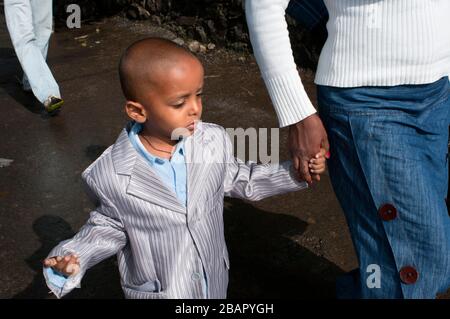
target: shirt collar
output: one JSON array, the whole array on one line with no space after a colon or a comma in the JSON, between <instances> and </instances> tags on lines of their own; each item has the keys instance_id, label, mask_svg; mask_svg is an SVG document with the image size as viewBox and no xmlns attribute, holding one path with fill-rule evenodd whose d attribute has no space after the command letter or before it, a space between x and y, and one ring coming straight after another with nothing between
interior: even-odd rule
<instances>
[{"instance_id":1,"label":"shirt collar","mask_svg":"<svg viewBox=\"0 0 450 319\"><path fill-rule=\"evenodd\" d=\"M129 133L129 137L133 140L135 144L138 148L138 150L153 166L155 163L159 164L163 164L169 160L152 155L145 147L142 143L138 136L138 134L143 130L143 124L136 122L135 121L131 128ZM176 148L174 152L170 161L179 161L180 159L184 159L185 150L184 149L185 146L184 139L182 139L176 144Z\"/></svg>"}]
</instances>

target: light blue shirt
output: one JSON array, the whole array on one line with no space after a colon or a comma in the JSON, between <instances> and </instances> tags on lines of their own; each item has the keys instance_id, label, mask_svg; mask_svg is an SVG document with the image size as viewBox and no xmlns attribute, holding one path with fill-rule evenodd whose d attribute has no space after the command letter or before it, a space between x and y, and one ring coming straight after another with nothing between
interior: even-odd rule
<instances>
[{"instance_id":1,"label":"light blue shirt","mask_svg":"<svg viewBox=\"0 0 450 319\"><path fill-rule=\"evenodd\" d=\"M177 145L170 160L157 157L148 152L140 140L138 135L142 130L142 124L134 123L128 135L131 143L136 150L149 164L157 173L168 188L174 192L181 203L185 206L187 205L187 197L186 193L187 183L187 175L184 146L184 140L181 140ZM67 279L68 278L50 268L44 269L47 273L50 284L59 288L63 287ZM207 295L207 286L206 275L204 272L204 279L202 282L205 298Z\"/></svg>"},{"instance_id":2,"label":"light blue shirt","mask_svg":"<svg viewBox=\"0 0 450 319\"><path fill-rule=\"evenodd\" d=\"M177 143L176 148L170 160L154 156L148 152L142 143L138 135L142 130L142 124L134 123L129 133L129 138L131 143L140 155L144 157L150 165L157 173L168 188L174 192L181 203L185 206L187 202L186 195L187 180L186 173L187 175L186 167L184 145L184 139Z\"/></svg>"}]
</instances>

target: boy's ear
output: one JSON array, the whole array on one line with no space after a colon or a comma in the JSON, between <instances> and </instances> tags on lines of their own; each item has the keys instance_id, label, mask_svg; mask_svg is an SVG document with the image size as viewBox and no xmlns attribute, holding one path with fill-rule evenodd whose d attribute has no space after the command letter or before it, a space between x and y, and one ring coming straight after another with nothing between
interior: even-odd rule
<instances>
[{"instance_id":1,"label":"boy's ear","mask_svg":"<svg viewBox=\"0 0 450 319\"><path fill-rule=\"evenodd\" d=\"M128 116L132 119L138 123L142 123L146 122L147 118L147 114L145 108L140 103L132 101L127 101L125 105L125 110Z\"/></svg>"}]
</instances>

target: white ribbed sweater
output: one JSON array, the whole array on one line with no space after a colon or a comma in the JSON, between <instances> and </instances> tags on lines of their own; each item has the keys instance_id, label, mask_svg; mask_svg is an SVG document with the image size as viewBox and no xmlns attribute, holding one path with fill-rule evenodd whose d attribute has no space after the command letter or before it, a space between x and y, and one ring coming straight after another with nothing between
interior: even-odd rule
<instances>
[{"instance_id":1,"label":"white ribbed sweater","mask_svg":"<svg viewBox=\"0 0 450 319\"><path fill-rule=\"evenodd\" d=\"M450 74L450 0L324 0L330 16L327 26L328 38L321 53L315 80L316 84L340 87L379 86L389 86L405 84L419 84L430 83ZM294 62L285 19L285 10L290 0L246 0L246 15L255 57L259 66L279 119L280 126L285 126L295 123L312 114L315 110L303 87Z\"/></svg>"}]
</instances>

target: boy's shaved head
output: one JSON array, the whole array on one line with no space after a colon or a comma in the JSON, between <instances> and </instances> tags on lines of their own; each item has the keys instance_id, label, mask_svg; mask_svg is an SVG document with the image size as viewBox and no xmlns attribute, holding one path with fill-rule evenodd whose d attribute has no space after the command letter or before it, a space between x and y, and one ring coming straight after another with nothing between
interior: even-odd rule
<instances>
[{"instance_id":1,"label":"boy's shaved head","mask_svg":"<svg viewBox=\"0 0 450 319\"><path fill-rule=\"evenodd\" d=\"M125 98L130 101L140 102L143 92L156 85L161 79L160 77L172 67L181 61L186 61L186 58L191 59L198 60L191 52L169 40L161 38L148 38L137 41L128 47L122 56L119 65L119 73L121 85Z\"/></svg>"}]
</instances>

